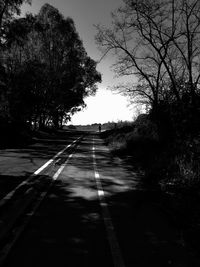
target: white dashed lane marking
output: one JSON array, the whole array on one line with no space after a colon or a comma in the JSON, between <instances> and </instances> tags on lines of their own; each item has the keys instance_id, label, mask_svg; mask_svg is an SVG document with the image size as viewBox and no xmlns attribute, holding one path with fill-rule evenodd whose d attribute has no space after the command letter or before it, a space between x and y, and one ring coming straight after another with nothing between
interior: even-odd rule
<instances>
[{"instance_id":1,"label":"white dashed lane marking","mask_svg":"<svg viewBox=\"0 0 200 267\"><path fill-rule=\"evenodd\" d=\"M100 205L102 210L102 214L106 231L109 244L112 256L114 267L125 267L125 265L122 257L121 252L117 238L115 232L110 213L108 207L107 203L106 203L104 191L102 186L101 179L99 173L97 169L97 166L95 154L95 146L94 137L93 139L93 145L92 149L93 153L93 163L95 178Z\"/></svg>"}]
</instances>

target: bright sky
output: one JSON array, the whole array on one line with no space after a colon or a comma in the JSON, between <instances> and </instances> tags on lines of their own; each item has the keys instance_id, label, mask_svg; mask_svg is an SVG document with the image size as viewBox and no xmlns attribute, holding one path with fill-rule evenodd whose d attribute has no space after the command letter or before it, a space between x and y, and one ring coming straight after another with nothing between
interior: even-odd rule
<instances>
[{"instance_id":1,"label":"bright sky","mask_svg":"<svg viewBox=\"0 0 200 267\"><path fill-rule=\"evenodd\" d=\"M95 60L99 60L101 57L101 53L98 49L94 39L96 31L94 24L102 24L108 26L110 25L111 19L110 13L116 9L122 4L122 0L32 0L32 5L30 6L26 4L22 6L22 15L27 12L36 13L37 14L43 4L48 3L59 9L60 12L66 17L71 17L74 21L78 32L86 50L89 56ZM90 97L85 100L88 108L74 115L72 119L72 123L77 124L85 124L99 122L101 123L109 121L128 120L132 120L134 113L128 106L127 108L128 102L125 97L111 93L109 90L106 90L107 87L115 85L119 83L121 79L114 78L114 73L110 70L113 60L111 56L108 56L99 63L97 69L102 75L102 83L98 85L99 89L95 97Z\"/></svg>"},{"instance_id":2,"label":"bright sky","mask_svg":"<svg viewBox=\"0 0 200 267\"><path fill-rule=\"evenodd\" d=\"M117 94L113 95L111 91L107 91L102 89L97 92L96 96L87 98L86 100L87 108L82 112L76 113L73 117L71 123L75 124L87 124L91 124L96 122L99 123L103 123L108 121L112 122L113 121L117 122L119 120L132 120L133 118L133 111L131 112L130 108L127 108L127 103L126 99ZM91 115L91 112L95 113Z\"/></svg>"}]
</instances>

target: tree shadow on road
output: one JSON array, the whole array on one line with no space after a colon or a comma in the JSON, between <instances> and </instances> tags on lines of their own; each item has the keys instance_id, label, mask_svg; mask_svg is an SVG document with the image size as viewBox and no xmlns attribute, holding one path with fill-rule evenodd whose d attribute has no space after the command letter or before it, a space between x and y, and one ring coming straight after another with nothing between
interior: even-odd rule
<instances>
[{"instance_id":1,"label":"tree shadow on road","mask_svg":"<svg viewBox=\"0 0 200 267\"><path fill-rule=\"evenodd\" d=\"M93 159L92 155L83 148L78 148L75 156L70 159L70 163L51 189L18 243L6 265L8 267L16 265L33 267L38 266L53 266L88 267L113 266L111 254L98 197L96 183L94 178ZM97 165L105 195L105 200L109 209L116 234L126 266L143 267L161 267L169 266L180 267L200 266L198 257L184 241L181 234L182 221L174 221L164 204L170 200L163 192L145 186L142 180L141 174L130 170L130 167L122 166L122 162L115 158L108 156L108 151L104 151L97 146L95 153ZM87 146L92 144L86 139L83 145ZM57 164L63 164L62 160Z\"/></svg>"}]
</instances>

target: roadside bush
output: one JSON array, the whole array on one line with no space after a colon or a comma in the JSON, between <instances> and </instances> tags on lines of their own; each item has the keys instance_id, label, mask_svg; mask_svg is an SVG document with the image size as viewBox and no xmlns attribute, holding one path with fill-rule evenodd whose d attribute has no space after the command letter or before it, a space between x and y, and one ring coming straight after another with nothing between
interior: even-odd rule
<instances>
[{"instance_id":1,"label":"roadside bush","mask_svg":"<svg viewBox=\"0 0 200 267\"><path fill-rule=\"evenodd\" d=\"M200 158L200 148L199 143L196 139L191 140L191 139L186 140L180 139L175 142L163 152L159 155L161 159L165 159L165 162L160 162L160 170L162 167L162 171L156 170L158 175L160 175L160 179L165 186L165 187L169 185L174 190L184 190L193 188L197 187L200 181L200 166L199 162Z\"/></svg>"},{"instance_id":2,"label":"roadside bush","mask_svg":"<svg viewBox=\"0 0 200 267\"><path fill-rule=\"evenodd\" d=\"M149 157L153 155L158 148L159 144L159 139L156 125L150 121L148 115L142 113L137 119L134 123L128 125L126 124L121 127L117 126L116 128L104 133L103 137L106 139L106 142L109 146L112 152L118 155L122 155L127 154L134 156L135 159L140 160L144 165Z\"/></svg>"},{"instance_id":3,"label":"roadside bush","mask_svg":"<svg viewBox=\"0 0 200 267\"><path fill-rule=\"evenodd\" d=\"M103 137L113 153L119 156L131 155L134 163L139 163L144 170L146 182L150 183L159 184L165 187L170 186L174 188L192 186L199 182L200 168L200 144L198 144L198 139L196 139L189 137L187 139L178 137L179 138L173 138L167 131L164 138L161 134L156 123L152 122L151 115L143 114L138 117L134 123L120 127L118 126L113 129L102 133L102 137Z\"/></svg>"}]
</instances>

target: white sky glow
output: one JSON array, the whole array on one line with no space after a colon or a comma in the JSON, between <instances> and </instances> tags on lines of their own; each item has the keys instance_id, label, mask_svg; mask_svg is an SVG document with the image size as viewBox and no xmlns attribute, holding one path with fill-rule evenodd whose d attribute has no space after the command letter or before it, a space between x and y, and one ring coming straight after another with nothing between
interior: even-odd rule
<instances>
[{"instance_id":1,"label":"white sky glow","mask_svg":"<svg viewBox=\"0 0 200 267\"><path fill-rule=\"evenodd\" d=\"M103 25L109 26L111 22L111 17L110 13L122 5L122 0L80 0L32 0L32 6L25 4L22 7L22 16L27 12L37 14L43 4L48 3L59 9L59 10L64 16L73 18L78 32L87 52L90 57L97 61L101 58L101 54L95 43L95 34L97 33L94 25L99 23ZM71 121L75 124L89 124L97 122L101 123L110 121L127 120L131 120L134 116L134 110L127 107L127 100L122 96L113 94L111 91L105 90L108 87L120 83L120 79L114 79L114 73L109 69L114 62L113 56L106 57L98 64L97 69L102 75L102 83L99 85L99 89L95 97L88 97L85 101L88 107L84 110L74 115Z\"/></svg>"},{"instance_id":2,"label":"white sky glow","mask_svg":"<svg viewBox=\"0 0 200 267\"><path fill-rule=\"evenodd\" d=\"M112 122L116 122L121 120L124 121L131 121L133 118L133 110L131 110L128 106L128 102L126 98L117 94L113 94L111 91L107 90L99 89L96 95L96 96L87 97L85 101L87 105L87 108L82 111L77 113L72 117L72 121L69 123L71 124L77 125L82 124L80 125L96 123Z\"/></svg>"}]
</instances>

